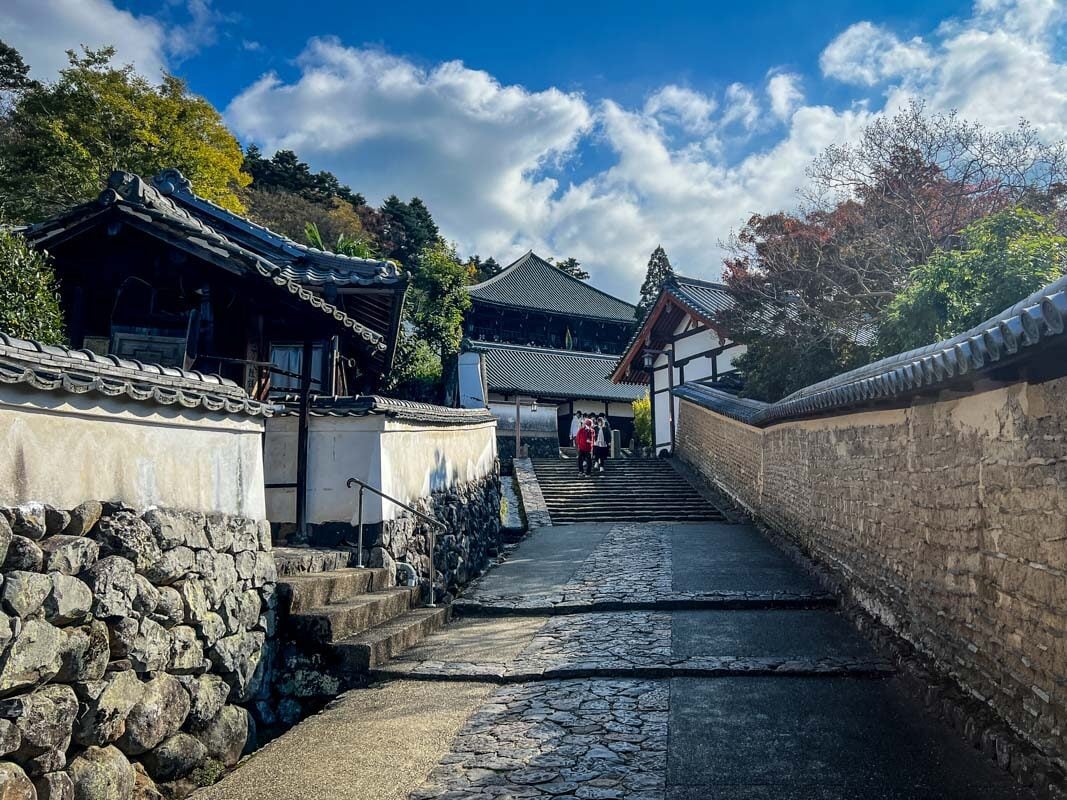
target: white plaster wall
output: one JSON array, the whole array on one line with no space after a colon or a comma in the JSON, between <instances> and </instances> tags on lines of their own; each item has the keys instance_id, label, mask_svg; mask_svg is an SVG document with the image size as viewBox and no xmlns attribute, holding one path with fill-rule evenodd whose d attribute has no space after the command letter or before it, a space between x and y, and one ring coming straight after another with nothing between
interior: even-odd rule
<instances>
[{"instance_id":1,"label":"white plaster wall","mask_svg":"<svg viewBox=\"0 0 1067 800\"><path fill-rule=\"evenodd\" d=\"M712 357L695 358L684 366L684 381L700 380L733 369L733 361L748 349L741 345L730 348L714 357L714 372ZM675 342L675 362L695 355L722 346L723 342L715 331L708 329ZM666 446L670 441L669 404L667 392L655 396L655 444ZM657 357L654 366L658 369L653 375L653 390L666 389L669 385L667 365L668 361L666 355ZM679 335L692 327L692 320L687 317L680 322L673 333ZM674 386L682 384L682 368L676 366L674 370ZM677 430L680 407L678 399L674 399L674 416Z\"/></svg>"},{"instance_id":2,"label":"white plaster wall","mask_svg":"<svg viewBox=\"0 0 1067 800\"><path fill-rule=\"evenodd\" d=\"M308 522L350 522L357 508L358 489L345 486L349 477L358 478L406 503L429 494L434 490L482 478L491 473L496 461L496 425L494 421L464 426L436 426L412 424L377 415L361 417L311 417L309 431L308 493ZM266 483L296 482L297 417L287 416L269 420L264 450ZM295 523L295 489L272 489L267 491L267 517L274 523ZM403 512L391 503L386 503L369 491L364 498L364 522L373 523L398 517Z\"/></svg>"},{"instance_id":3,"label":"white plaster wall","mask_svg":"<svg viewBox=\"0 0 1067 800\"><path fill-rule=\"evenodd\" d=\"M263 418L222 415L92 394L79 395L39 391L23 385L0 385L0 503L9 505L36 500L67 509L89 499L122 501L138 508L157 506L233 514L259 519L265 518L262 449Z\"/></svg>"}]
</instances>

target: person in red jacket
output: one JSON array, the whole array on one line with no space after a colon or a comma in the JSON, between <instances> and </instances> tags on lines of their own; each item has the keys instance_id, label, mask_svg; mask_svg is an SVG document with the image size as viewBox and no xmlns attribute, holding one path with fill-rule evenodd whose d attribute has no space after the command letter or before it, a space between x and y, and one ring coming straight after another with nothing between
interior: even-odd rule
<instances>
[{"instance_id":1,"label":"person in red jacket","mask_svg":"<svg viewBox=\"0 0 1067 800\"><path fill-rule=\"evenodd\" d=\"M592 466L592 454L595 435L591 420L587 418L584 421L576 436L576 444L578 452L578 470L580 475L591 476Z\"/></svg>"}]
</instances>

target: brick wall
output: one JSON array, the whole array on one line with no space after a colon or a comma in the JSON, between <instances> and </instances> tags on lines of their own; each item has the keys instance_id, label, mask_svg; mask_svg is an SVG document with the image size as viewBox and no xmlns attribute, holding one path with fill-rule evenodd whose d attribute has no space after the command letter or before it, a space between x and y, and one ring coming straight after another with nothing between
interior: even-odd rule
<instances>
[{"instance_id":1,"label":"brick wall","mask_svg":"<svg viewBox=\"0 0 1067 800\"><path fill-rule=\"evenodd\" d=\"M967 395L917 401L908 408L848 414L757 429L685 401L681 403L678 444L680 458L746 505L772 527L792 537L839 576L856 600L934 659L966 689L986 701L1015 728L1061 763L1067 761L1067 450L1063 426L1067 416L1066 378L1039 384L1018 383Z\"/></svg>"}]
</instances>

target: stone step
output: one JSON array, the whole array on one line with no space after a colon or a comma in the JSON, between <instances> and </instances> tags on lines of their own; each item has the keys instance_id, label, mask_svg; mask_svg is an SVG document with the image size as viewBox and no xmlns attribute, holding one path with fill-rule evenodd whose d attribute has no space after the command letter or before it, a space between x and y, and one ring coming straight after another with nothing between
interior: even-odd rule
<instances>
[{"instance_id":1,"label":"stone step","mask_svg":"<svg viewBox=\"0 0 1067 800\"><path fill-rule=\"evenodd\" d=\"M272 549L279 577L311 573L319 573L356 566L357 556L354 548L340 548L293 546L283 546Z\"/></svg>"},{"instance_id":2,"label":"stone step","mask_svg":"<svg viewBox=\"0 0 1067 800\"><path fill-rule=\"evenodd\" d=\"M361 633L398 617L410 610L420 601L420 587L401 587L360 595L346 601L317 607L291 615L289 620L291 630L295 636L321 643L333 643Z\"/></svg>"},{"instance_id":3,"label":"stone step","mask_svg":"<svg viewBox=\"0 0 1067 800\"><path fill-rule=\"evenodd\" d=\"M290 613L299 613L320 607L342 602L370 592L379 592L395 586L395 576L391 570L376 568L345 568L331 571L288 576L279 580L278 589L283 601L287 601Z\"/></svg>"},{"instance_id":4,"label":"stone step","mask_svg":"<svg viewBox=\"0 0 1067 800\"><path fill-rule=\"evenodd\" d=\"M365 673L381 666L390 659L419 643L429 635L443 627L451 617L451 606L438 606L413 609L390 621L379 625L356 636L350 637L334 643L333 649L343 670L353 673Z\"/></svg>"},{"instance_id":5,"label":"stone step","mask_svg":"<svg viewBox=\"0 0 1067 800\"><path fill-rule=\"evenodd\" d=\"M596 523L677 523L700 522L718 522L724 519L719 516L712 516L700 514L689 515L671 514L658 515L654 514L636 514L618 515L607 514L576 517L574 516L552 515L553 525L591 524Z\"/></svg>"}]
</instances>

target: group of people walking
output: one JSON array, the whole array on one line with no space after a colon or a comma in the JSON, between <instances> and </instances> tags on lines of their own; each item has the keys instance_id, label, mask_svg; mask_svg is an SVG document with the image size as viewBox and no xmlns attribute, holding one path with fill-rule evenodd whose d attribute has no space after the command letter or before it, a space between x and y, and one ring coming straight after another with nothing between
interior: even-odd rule
<instances>
[{"instance_id":1,"label":"group of people walking","mask_svg":"<svg viewBox=\"0 0 1067 800\"><path fill-rule=\"evenodd\" d=\"M570 435L572 444L578 449L578 475L591 476L594 471L603 473L610 453L611 439L611 429L607 417L603 414L596 415L579 412L575 412L571 425Z\"/></svg>"}]
</instances>

